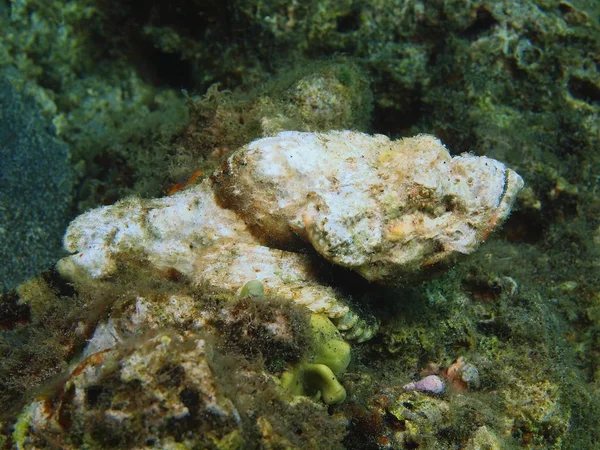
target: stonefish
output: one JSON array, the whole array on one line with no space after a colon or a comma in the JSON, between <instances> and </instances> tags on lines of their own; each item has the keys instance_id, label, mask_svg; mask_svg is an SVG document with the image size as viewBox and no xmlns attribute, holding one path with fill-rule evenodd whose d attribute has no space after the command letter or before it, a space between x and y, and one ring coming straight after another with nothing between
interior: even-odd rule
<instances>
[{"instance_id":1,"label":"stonefish","mask_svg":"<svg viewBox=\"0 0 600 450\"><path fill-rule=\"evenodd\" d=\"M317 133L286 131L273 136L255 140L232 154L221 169L200 184L169 197L154 199L127 198L114 205L94 209L76 218L70 225L64 239L64 247L73 254L59 261L58 270L73 280L109 278L124 264L139 264L141 260L158 271L175 270L194 283L206 283L236 292L249 280L258 279L264 284L266 293L290 298L315 312L327 314L350 339L367 340L376 330L353 311L348 301L332 287L321 283L314 270L310 247L329 262L352 270L373 282L395 285L403 284L457 255L472 253L508 215L517 194L524 184L520 176L497 160L468 154L452 157L437 137L422 135L393 141L385 136L348 131Z\"/></svg>"}]
</instances>

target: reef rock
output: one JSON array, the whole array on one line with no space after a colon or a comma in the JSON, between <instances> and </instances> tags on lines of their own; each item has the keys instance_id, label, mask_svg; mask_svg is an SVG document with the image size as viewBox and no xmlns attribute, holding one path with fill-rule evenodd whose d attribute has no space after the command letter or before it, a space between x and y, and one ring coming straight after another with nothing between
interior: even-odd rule
<instances>
[{"instance_id":1,"label":"reef rock","mask_svg":"<svg viewBox=\"0 0 600 450\"><path fill-rule=\"evenodd\" d=\"M114 348L93 353L79 363L63 381L52 399L39 398L24 408L15 425L12 448L23 449L59 448L64 449L173 449L316 448L311 445L317 435L322 448L340 448L337 444L344 434L345 422L338 417L331 416L323 406L308 399L297 398L291 401L290 396L270 375L232 353L225 356L215 347L213 335L189 333L179 334L172 331L164 331L117 344Z\"/></svg>"},{"instance_id":2,"label":"reef rock","mask_svg":"<svg viewBox=\"0 0 600 450\"><path fill-rule=\"evenodd\" d=\"M421 276L426 268L445 262L455 255L472 253L509 214L513 201L524 183L519 175L497 160L465 154L452 157L440 141L432 136L424 135L393 141L384 136L345 131L314 133L288 131L254 141L233 153L222 169L200 184L170 197L148 200L132 198L84 213L70 224L63 244L72 255L59 261L60 273L73 279L103 279L115 274L120 265L140 264L141 260L159 270L174 270L196 283L206 283L237 292L250 280L257 279L264 284L266 293L285 296L335 320L341 330L359 326L355 338L363 341L374 333L374 329L365 325L334 289L321 283L314 272L314 259L300 251L307 242L329 262L354 270L370 281L398 285Z\"/></svg>"}]
</instances>

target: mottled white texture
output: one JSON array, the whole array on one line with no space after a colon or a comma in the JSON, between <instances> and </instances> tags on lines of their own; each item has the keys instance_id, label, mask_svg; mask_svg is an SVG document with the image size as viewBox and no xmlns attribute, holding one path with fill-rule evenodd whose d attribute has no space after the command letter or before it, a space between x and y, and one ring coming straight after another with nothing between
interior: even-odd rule
<instances>
[{"instance_id":1,"label":"mottled white texture","mask_svg":"<svg viewBox=\"0 0 600 450\"><path fill-rule=\"evenodd\" d=\"M455 254L471 253L509 213L516 195L523 185L521 177L498 161L466 154L453 158L437 138L425 135L393 141L384 136L345 131L310 133L288 131L255 141L233 153L223 168L201 184L169 197L154 200L126 199L114 205L90 211L72 221L64 240L65 248L74 254L60 261L58 267L62 274L74 278L105 278L115 273L119 265L139 264L142 260L159 269L173 269L197 283L206 283L235 292L253 278L262 281L269 293L287 297L317 312L324 312L360 340L372 336L374 330L350 310L336 290L319 282L308 256L297 252L307 241L328 261L354 270L369 280L391 284L402 284L421 275L425 267L447 260Z\"/></svg>"},{"instance_id":2,"label":"mottled white texture","mask_svg":"<svg viewBox=\"0 0 600 450\"><path fill-rule=\"evenodd\" d=\"M297 303L305 306L315 313L324 313L333 319L339 319L345 316L349 311L349 307L340 302L339 295L332 288L315 282L310 260L306 255L279 250L257 245L229 242L223 242L219 245L205 250L197 261L194 276L197 282L205 282L240 294L242 288L248 280L258 280L263 283L266 295L286 297Z\"/></svg>"},{"instance_id":3,"label":"mottled white texture","mask_svg":"<svg viewBox=\"0 0 600 450\"><path fill-rule=\"evenodd\" d=\"M452 157L439 140L432 136L424 135L393 141L382 135L373 136L349 131L336 131L327 133L285 132L253 142L230 157L223 172L217 176L217 194L227 205L238 212L248 225L264 231L263 237L269 243L280 247L293 244L299 239L308 240L320 254L333 263L355 270L369 280L392 284L400 284L421 273L424 267L446 260L454 255L471 253L509 213L512 204L523 183L518 174L493 159L468 155Z\"/></svg>"},{"instance_id":4,"label":"mottled white texture","mask_svg":"<svg viewBox=\"0 0 600 450\"><path fill-rule=\"evenodd\" d=\"M257 242L234 212L218 207L209 183L204 183L169 197L149 200L129 198L112 205L91 210L78 217L70 224L64 239L65 250L76 254L59 261L58 268L65 276L83 270L90 278L102 278L112 275L117 268L117 261L129 258L147 259L155 266L162 269L173 268L185 275L191 275L198 251L213 244L220 239L234 239L239 242Z\"/></svg>"}]
</instances>

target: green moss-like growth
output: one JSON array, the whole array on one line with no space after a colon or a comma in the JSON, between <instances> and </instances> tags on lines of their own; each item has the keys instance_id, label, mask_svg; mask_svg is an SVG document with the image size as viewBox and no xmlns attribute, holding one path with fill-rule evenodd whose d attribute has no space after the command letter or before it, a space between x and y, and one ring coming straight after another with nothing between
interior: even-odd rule
<instances>
[{"instance_id":1,"label":"green moss-like growth","mask_svg":"<svg viewBox=\"0 0 600 450\"><path fill-rule=\"evenodd\" d=\"M276 298L257 298L246 297L232 301L229 305L223 305L225 314L216 316L213 322L214 327L218 330L225 351L236 351L253 358L262 358L269 369L277 372L281 370L288 364L298 361L307 350L311 338L309 330L309 312L304 308Z\"/></svg>"},{"instance_id":2,"label":"green moss-like growth","mask_svg":"<svg viewBox=\"0 0 600 450\"><path fill-rule=\"evenodd\" d=\"M26 400L26 394L34 391L67 368L67 360L80 350L87 336L87 324L91 325L96 321L98 311L86 304L53 270L39 277L22 284L19 289L0 296L0 311L2 319L0 338L0 402L3 406L0 416L9 415Z\"/></svg>"}]
</instances>

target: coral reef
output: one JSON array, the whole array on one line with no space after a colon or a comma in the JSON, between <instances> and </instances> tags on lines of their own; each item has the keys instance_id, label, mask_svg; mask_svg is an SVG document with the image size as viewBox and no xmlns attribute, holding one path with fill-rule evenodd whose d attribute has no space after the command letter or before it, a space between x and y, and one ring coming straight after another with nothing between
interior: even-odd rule
<instances>
[{"instance_id":1,"label":"coral reef","mask_svg":"<svg viewBox=\"0 0 600 450\"><path fill-rule=\"evenodd\" d=\"M437 136L450 148L503 161L527 180L510 217L479 251L453 262L446 272L421 284L418 275L438 268L403 274L406 285L392 288L365 281L357 273L328 263L303 241L310 238L304 220L285 245L274 244L239 204L249 240L221 253L215 245L206 257L224 263L195 281L172 267L185 263L194 250L175 247L181 236L174 230L165 248L182 256L159 270L144 252L125 249L114 256L111 276L90 279L83 271L70 283L52 269L0 297L0 447L105 448L110 444L99 432L90 437L80 425L96 430L114 424L116 407L123 409L137 428L116 444L123 447L279 448L572 449L600 447L600 281L596 275L600 253L599 141L600 81L598 68L600 3L593 0L413 0L199 1L16 0L0 3L0 73L21 95L30 96L70 148L78 179L72 193L77 213L130 196L130 207L169 202L142 199L180 191L176 203L242 145L287 130L310 132L349 129L396 138L424 133ZM277 295L267 282L244 287L257 273L241 271L247 253L261 258L272 267L285 254L293 263L295 296L305 287L309 299L323 292L322 308L351 308L337 326L348 339L369 336L379 322L378 338L352 345L352 360L335 385L344 387L345 402L326 406L310 397L293 395L281 387L280 376L312 363L315 342L308 309ZM212 415L176 386L164 387L165 376L153 366L163 361L180 362L153 340L162 335L173 340L165 347L191 357L194 342L204 342L209 352L196 354L224 404L230 401L242 420L235 432L226 422L207 427L195 418ZM169 405L186 404L190 413L173 430L147 428L135 411L157 403L151 392L164 393ZM153 362L145 367L156 378L137 375L127 383L148 382L148 390L131 399L116 363L130 355L143 355ZM75 367L108 375L79 396L91 402L75 409L62 386L86 386ZM408 382L437 374L447 386L442 395L400 389ZM44 402L77 425L47 421L33 432L34 407ZM337 258L339 249L319 233L328 226L315 219L313 239L323 253ZM316 396L324 388L303 377L303 393ZM429 205L421 198L413 207L427 216ZM228 212L207 208L223 221ZM39 189L23 200L29 203L40 197ZM14 261L12 252L4 260L8 271ZM241 277L230 281L230 264ZM393 231L407 231L407 224L400 222ZM11 223L8 228L37 233ZM33 260L41 253L32 249L27 258ZM107 367L98 355L110 355ZM18 139L29 128L17 127Z\"/></svg>"}]
</instances>

